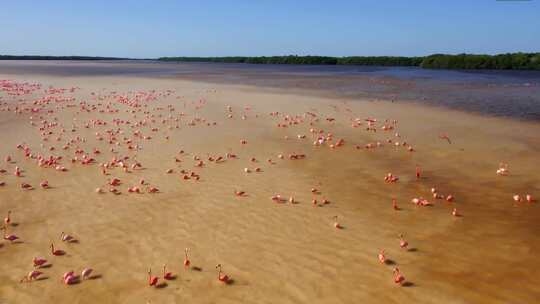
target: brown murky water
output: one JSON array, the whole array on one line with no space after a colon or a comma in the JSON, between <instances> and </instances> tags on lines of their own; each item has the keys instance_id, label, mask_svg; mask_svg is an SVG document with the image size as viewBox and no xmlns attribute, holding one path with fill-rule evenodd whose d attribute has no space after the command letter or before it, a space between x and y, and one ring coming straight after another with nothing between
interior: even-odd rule
<instances>
[{"instance_id":1,"label":"brown murky water","mask_svg":"<svg viewBox=\"0 0 540 304\"><path fill-rule=\"evenodd\" d=\"M540 203L513 202L513 194L540 196L540 153L540 128L537 123L521 122L414 105L379 102L375 103L293 94L286 90L272 91L249 87L141 77L91 76L1 75L0 79L43 83L43 88L29 95L13 97L1 92L0 131L3 135L0 150L5 186L0 187L0 215L13 210L10 232L19 236L23 242L14 245L4 240L0 248L0 303L72 302L77 303L216 303L535 303L540 296L537 253L540 248ZM74 101L52 103L42 106L55 112L13 114L13 107L47 95L43 91L50 85L62 88L81 87L58 95L75 97ZM62 156L67 173L39 167L15 146L21 142L37 154ZM103 176L97 164L110 161L113 156L127 156L140 162L144 168L123 172L120 167L111 169L108 176ZM165 262L177 277L162 288L146 287L148 266L160 277L159 269ZM42 270L45 279L26 284L17 282L31 269L33 256L45 256L52 265ZM59 282L64 271L78 271L91 266L98 277L69 287ZM158 98L135 108L117 102L110 92L131 97L140 90ZM312 128L345 140L342 147L314 146ZM101 149L93 165L70 164L77 147L90 154L93 148ZM120 195L94 193L95 187L106 187L108 177L121 179ZM45 142L36 126L30 125L30 115L38 126L41 120L58 121ZM142 178L161 191L156 194L126 192ZM215 265L220 262L233 282L227 286L217 282ZM97 140L95 133L105 134L105 130L120 130L116 144ZM191 262L198 270L185 270L182 264L184 247L191 248ZM393 284L392 268L398 266L406 279L405 287ZM455 196L455 202L432 199L430 188ZM51 240L68 254L60 257L51 256L48 249ZM271 195L294 196L297 204L272 202ZM239 157L215 164L207 157L235 153ZM61 231L75 235L79 243L67 244L58 240ZM411 203L412 197L427 197L434 206L420 207ZM198 172L200 180L182 180L180 169ZM113 119L148 122L145 126L115 125ZM384 131L380 129L385 119L397 119L396 130ZM280 129L275 125L286 122L283 115L298 116L297 123ZM495 174L500 162L508 163L510 174L502 177ZM377 132L365 131L367 117L377 118ZM376 256L382 248L393 265L381 265ZM389 171L400 178L397 183L384 183L384 177ZM399 248L399 233L405 234L410 250ZM62 151L63 144L78 136L85 139ZM96 111L81 111L80 101L96 106ZM128 150L124 137L141 146L139 150ZM415 152L393 145L396 141L411 144ZM306 159L288 160L290 153L306 154ZM15 165L24 169L22 178L12 175ZM46 178L53 188L44 190L37 185ZM422 167L422 179L415 180L415 165ZM381 147L364 150L364 144L381 142ZM35 186L34 190L22 191L21 181ZM136 129L152 139L143 139L132 135ZM244 173L244 168L260 167L262 172ZM84 125L100 118L108 125ZM195 154L206 163L202 168L196 167ZM235 197L234 189L246 191L247 197ZM98 113L109 103L114 113ZM400 211L392 210L392 197L397 199ZM350 124L355 117L363 123L355 129ZM344 229L333 228L335 214ZM440 133L448 133L451 144L439 138ZM4 155L11 155L14 163L4 163ZM228 118L227 104L232 106L233 118ZM452 209L457 208L462 217L451 216ZM311 193L313 187L320 189L320 194ZM279 116L268 115L279 110Z\"/></svg>"}]
</instances>

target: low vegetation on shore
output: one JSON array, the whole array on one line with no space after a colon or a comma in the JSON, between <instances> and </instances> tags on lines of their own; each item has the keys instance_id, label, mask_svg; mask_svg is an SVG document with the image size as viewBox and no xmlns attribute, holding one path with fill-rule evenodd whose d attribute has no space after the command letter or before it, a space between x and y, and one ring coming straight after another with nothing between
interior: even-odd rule
<instances>
[{"instance_id":1,"label":"low vegetation on shore","mask_svg":"<svg viewBox=\"0 0 540 304\"><path fill-rule=\"evenodd\" d=\"M418 66L422 61L422 57L403 57L381 56L364 56L342 57L314 56L302 56L291 55L287 56L278 56L242 57L238 56L232 57L163 57L158 59L162 61L201 62L241 63L260 64L307 64L330 65L361 65L384 66Z\"/></svg>"},{"instance_id":2,"label":"low vegetation on shore","mask_svg":"<svg viewBox=\"0 0 540 304\"><path fill-rule=\"evenodd\" d=\"M486 55L463 54L455 55L451 55L437 54L425 57L422 61L420 65L423 68L446 69L491 69L514 70L540 70L540 53L508 53L510 54Z\"/></svg>"},{"instance_id":3,"label":"low vegetation on shore","mask_svg":"<svg viewBox=\"0 0 540 304\"><path fill-rule=\"evenodd\" d=\"M488 55L466 54L451 55L443 54L436 54L423 57L383 56L358 56L340 57L318 56L298 56L294 55L282 56L266 56L252 57L240 56L218 57L161 57L156 60L171 62L206 62L229 63L268 64L326 65L353 65L376 66L415 66L430 69L482 69L505 70L540 70L540 53L506 53L508 54ZM107 57L75 56L30 56L0 55L0 60L125 60L129 58Z\"/></svg>"},{"instance_id":4,"label":"low vegetation on shore","mask_svg":"<svg viewBox=\"0 0 540 304\"><path fill-rule=\"evenodd\" d=\"M332 57L322 56L279 56L243 57L239 56L231 57L165 57L159 58L160 61L179 62L209 62L232 63L269 64L309 64L332 65L357 65L380 66L418 66L423 68L442 69L484 69L519 70L540 70L540 53L507 53L509 54L489 55L461 54L455 55L436 54L424 57L373 56Z\"/></svg>"}]
</instances>

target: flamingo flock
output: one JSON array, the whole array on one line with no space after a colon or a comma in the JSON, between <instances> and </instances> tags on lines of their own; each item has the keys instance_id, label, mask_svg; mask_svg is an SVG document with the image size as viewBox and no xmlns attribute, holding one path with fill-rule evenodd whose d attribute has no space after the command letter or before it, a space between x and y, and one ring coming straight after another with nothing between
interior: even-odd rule
<instances>
[{"instance_id":1,"label":"flamingo flock","mask_svg":"<svg viewBox=\"0 0 540 304\"><path fill-rule=\"evenodd\" d=\"M92 102L80 100L66 94L76 92L78 88L65 89L51 87L43 89L43 85L0 80L0 91L15 98L29 97L44 91L46 96L16 105L6 104L0 110L25 116L40 138L42 144L38 147L22 142L14 146L18 155L13 154L4 156L6 169L1 169L0 174L5 174L16 180L22 190L36 192L45 190L53 192L56 187L62 187L50 179L40 179L39 187L34 188L27 180L27 176L39 169L44 175L49 172L69 176L71 170L85 168L96 171L100 180L88 191L101 195L127 195L135 197L151 194L158 198L162 190L161 185L152 183L144 173L154 169L178 184L185 183L192 185L204 181L206 170L231 162L244 162L240 167L247 177L262 175L281 162L290 162L292 166L313 156L300 150L272 152L266 160L252 156L243 159L243 153L255 142L247 137L234 142L239 153L234 153L231 147L227 153L197 153L182 149L169 156L161 168L147 168L138 156L141 151L158 139L168 142L173 142L173 130L203 127L216 128L222 123L196 115L190 117L174 103L163 108L158 101L174 96L174 90L158 91L133 91L126 93L109 92L91 93ZM278 130L296 127L306 127L294 136L285 135L280 139L308 149L335 151L345 150L349 146L358 151L374 151L388 147L397 153L413 155L418 149L399 132L398 120L354 117L350 119L350 128L363 128L371 134L380 133L387 135L386 140L354 145L327 129L339 123L339 119L308 111L302 114L289 114L275 111L267 117ZM445 216L462 217L455 204L456 199L452 193L439 191L435 186L429 191L419 187L419 193L411 201L415 208L441 206L453 211L446 211ZM428 175L416 163L402 179L395 174L387 171L383 180L387 187L395 187L410 178L421 185ZM301 190L304 195L312 197L310 204L314 207L335 206L327 198L320 183L314 187ZM60 279L64 285L73 285L92 278L93 268L83 268L80 272L66 271ZM32 262L34 268L19 281L29 283L40 279L49 260L35 256ZM147 284L151 287L160 287L159 280L173 281L176 277L163 263L161 277L152 274L152 268L147 269ZM259 118L259 114L252 115L251 107L246 107L239 113L229 104L223 114L223 120ZM283 195L275 193L269 199L277 205L298 205L302 202L286 191ZM4 220L3 239L13 244L22 241L17 235L10 233L12 211L8 210ZM403 286L406 281L398 266L392 268L392 278L395 285ZM226 284L232 283L231 277L223 272L221 264L216 264L217 281ZM69 110L77 114L69 124L59 122L57 114ZM532 194L512 194L514 203L535 202ZM64 246L78 242L77 238L62 231L59 238ZM66 251L59 249L51 242L49 247L53 260L66 255ZM500 163L495 175L511 178L507 163ZM353 222L343 227L336 214L333 218L333 227L345 233ZM205 107L208 102L202 98L189 104L197 111ZM411 251L403 233L399 233L399 247L405 251ZM234 196L248 198L252 192L248 190L233 189ZM385 250L380 250L377 257L381 264L390 264ZM185 247L183 265L187 270L190 266L189 249ZM401 211L396 198L392 198L392 210ZM438 136L452 145L450 137L445 133ZM129 115L128 119L117 118L122 111ZM92 115L90 119L79 118L81 113ZM80 130L92 131L92 136L86 136ZM0 180L0 186L9 187L9 183ZM108 149L102 149L98 145L108 145ZM130 175L138 177L134 183ZM242 174L238 168L236 174Z\"/></svg>"},{"instance_id":2,"label":"flamingo flock","mask_svg":"<svg viewBox=\"0 0 540 304\"><path fill-rule=\"evenodd\" d=\"M147 272L148 276L148 286L157 288L166 286L166 283L159 283L160 277L152 275L151 267L149 267ZM218 282L223 283L227 285L231 284L233 282L231 278L227 275L223 273L221 264L217 264L216 269L218 272ZM167 270L167 264L163 264L162 269L162 274L161 279L166 281L170 281L175 280L177 276L171 272ZM184 256L183 265L186 270L191 266L191 262L188 256L189 248L185 248L184 252ZM201 271L200 267L192 267L193 270Z\"/></svg>"},{"instance_id":3,"label":"flamingo flock","mask_svg":"<svg viewBox=\"0 0 540 304\"><path fill-rule=\"evenodd\" d=\"M91 274L94 270L91 268L84 268L82 271L80 276L76 275L73 271L67 272L63 275L62 280L66 285L71 285L79 282L80 279L84 280L89 279ZM13 234L8 234L8 228L11 223L11 216L12 212L8 210L8 214L4 220L4 226L2 229L4 233L3 238L11 243L16 242L20 238ZM39 279L45 273L39 270L33 269L18 282L23 283L30 283ZM42 268L46 266L48 261L46 258L40 257L34 257L32 260L33 267L38 269ZM55 249L54 242L50 244L51 255L56 256L60 256L65 255L65 251L59 249ZM75 238L62 232L60 238L63 242L71 242L75 241Z\"/></svg>"}]
</instances>

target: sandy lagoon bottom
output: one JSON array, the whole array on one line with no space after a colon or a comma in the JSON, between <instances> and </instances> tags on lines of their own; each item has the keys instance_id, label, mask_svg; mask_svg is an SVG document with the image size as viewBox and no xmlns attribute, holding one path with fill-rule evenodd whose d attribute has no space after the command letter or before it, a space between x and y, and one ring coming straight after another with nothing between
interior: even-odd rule
<instances>
[{"instance_id":1,"label":"sandy lagoon bottom","mask_svg":"<svg viewBox=\"0 0 540 304\"><path fill-rule=\"evenodd\" d=\"M21 243L0 245L0 303L491 303L535 303L539 296L540 204L513 201L513 194L540 196L540 125L405 104L313 97L279 90L139 77L77 77L0 75L0 79L41 83L40 89L19 97L0 92L1 169L8 171L0 176L0 216L12 210L12 224L7 231L20 237ZM27 145L34 155L61 156L67 173L37 166L37 160L26 158L17 144ZM60 282L63 272L92 267L96 278L68 286ZM147 287L147 270L150 266L159 277L163 263L177 276L159 288ZM44 256L51 266L42 269L42 280L19 284L20 278L33 269L32 257ZM110 168L104 176L98 164L108 162L128 155L128 167L138 161L143 168L125 171L118 167ZM328 143L314 147L316 136L310 129L333 134L332 144L343 138L345 145L331 149ZM89 166L70 162L78 148L97 161ZM218 262L232 279L231 285L219 283L215 267ZM392 271L397 265L406 279L405 287L394 285ZM107 179L120 178L119 195L110 194ZM431 198L433 186L442 194L456 197L453 202ZM191 265L197 269L185 269L182 264L185 247L190 248ZM277 193L287 199L293 195L297 203L277 203L269 198ZM510 175L502 177L495 174L500 162L508 163ZM79 242L69 244L59 241L62 230L74 236ZM413 197L427 198L434 205L423 207L410 203ZM53 257L48 247L52 241L67 254ZM62 96L70 99L30 104L45 96ZM43 92L51 85L56 88L80 87L72 92ZM140 195L126 190L137 185L142 177L146 182ZM183 180L181 170L194 171L201 179ZM385 119L398 120L394 130L382 131ZM365 118L376 118L377 131L367 131ZM409 244L409 250L400 249L398 235L403 233ZM238 158L216 163L213 158L235 153ZM383 266L376 257L382 249L391 263ZM384 183L384 176L390 172L400 179L395 183ZM16 165L23 169L22 178L12 175ZM289 154L305 154L305 159L289 160ZM52 188L42 190L38 183L46 179ZM337 216L344 229L335 229L333 216ZM365 144L380 142L382 146L365 150ZM417 164L423 172L419 181L414 177ZM21 190L20 183L32 184L34 190ZM40 121L56 122L42 131ZM392 197L397 200L400 211L392 209ZM455 207L463 215L457 218L450 214ZM40 113L28 113L24 108L40 108ZM439 138L440 133L447 133L452 143ZM159 193L147 193L150 186L159 188ZM247 192L244 197L236 197L234 190ZM205 163L197 168L195 155ZM62 147L73 138L73 142L65 151ZM127 96L127 102L119 102L118 96ZM12 156L12 162L3 162L6 155ZM14 114L16 103L23 113ZM351 127L356 118L362 125ZM106 193L94 193L100 186ZM415 152L406 151L409 144Z\"/></svg>"}]
</instances>

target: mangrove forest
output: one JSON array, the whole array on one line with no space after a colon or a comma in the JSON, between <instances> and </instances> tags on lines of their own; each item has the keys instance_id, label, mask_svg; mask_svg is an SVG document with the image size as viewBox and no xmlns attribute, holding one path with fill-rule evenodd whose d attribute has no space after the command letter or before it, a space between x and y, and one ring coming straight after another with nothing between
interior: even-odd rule
<instances>
[{"instance_id":1,"label":"mangrove forest","mask_svg":"<svg viewBox=\"0 0 540 304\"><path fill-rule=\"evenodd\" d=\"M441 54L436 54L423 57L379 56L362 56L340 57L316 56L298 56L294 55L284 56L272 56L246 57L242 56L220 57L162 57L157 60L172 62L208 62L231 63L266 64L297 64L301 65L305 64L320 65L356 65L379 66L417 66L422 68L435 69L484 69L507 70L540 70L540 53L506 53L508 54L488 55L464 54L453 55Z\"/></svg>"}]
</instances>

